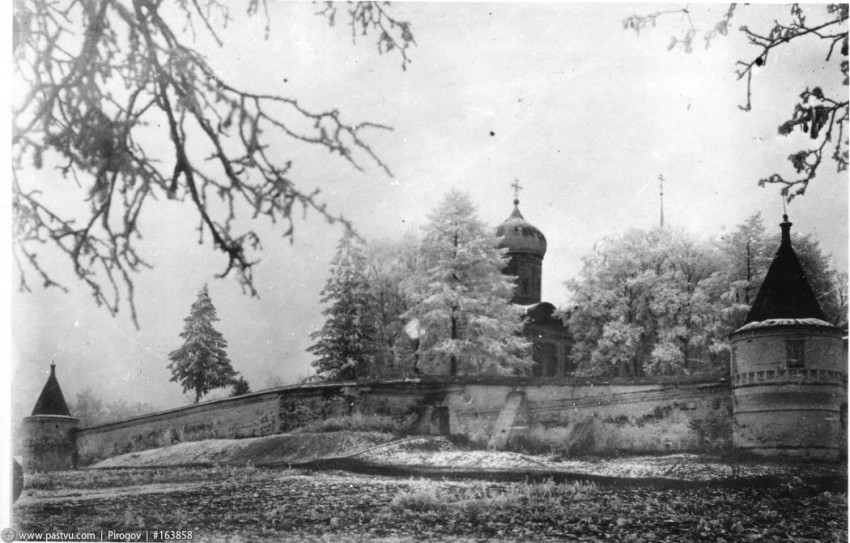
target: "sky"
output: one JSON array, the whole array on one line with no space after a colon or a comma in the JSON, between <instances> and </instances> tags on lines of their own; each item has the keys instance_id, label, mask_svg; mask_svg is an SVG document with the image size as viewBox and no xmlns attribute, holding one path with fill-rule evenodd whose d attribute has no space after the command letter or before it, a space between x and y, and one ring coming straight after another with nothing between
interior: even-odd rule
<instances>
[{"instance_id":1,"label":"sky","mask_svg":"<svg viewBox=\"0 0 850 543\"><path fill-rule=\"evenodd\" d=\"M672 5L622 4L398 3L390 7L398 19L410 21L416 41L407 70L393 52L378 55L372 35L354 40L341 20L331 28L313 3L269 3L269 39L264 39L263 18L248 18L235 1L221 49L201 39L196 45L225 80L251 90L297 97L304 106L317 110L338 109L346 122L374 121L394 129L372 131L366 138L394 175L363 159L364 171L312 147L283 140L273 142L281 156L294 160L293 175L303 190L319 188L330 211L343 214L366 240L398 239L407 232L419 232L448 190L465 190L478 207L479 218L494 228L512 213L513 181L520 180L520 212L546 235L549 247L543 265L543 299L562 307L570 297L563 283L577 274L596 241L631 228L651 228L659 223L658 175L664 175L664 223L705 238L716 238L758 212L777 233L784 206L777 187L758 188L756 181L775 172L793 174L785 157L807 144L803 136L779 137L776 127L789 116L804 87L840 85L837 63L825 64L825 50L811 40L779 51L753 77L753 111L742 112L747 87L734 76L735 62L756 54L736 29L703 50L700 36L718 20L727 6L698 4L691 11L699 33L694 53L667 50L671 35L680 35L684 24L679 14L659 19L657 27L638 35L623 28L622 20L633 13L646 14ZM139 329L135 328L125 307L115 318L95 305L86 289L70 280L68 294L55 290L11 291L13 416L29 414L54 362L67 400L88 387L105 402L144 402L162 410L192 402L170 378L168 353L180 346L183 321L200 288L207 283L233 365L256 390L296 381L311 374L310 333L322 327L320 295L342 229L310 213L296 221L294 243L281 238L281 231L262 224L264 250L254 275L260 298L245 296L233 278L215 279L227 263L209 244L197 245L196 221L185 203L152 201L141 222L140 252L156 266L135 276ZM812 234L839 270L847 270L848 179L827 162L805 195L786 207L796 232ZM741 7L732 28L745 24L757 30L788 12L786 6ZM42 171L23 172L31 181L47 183ZM44 252L45 263L67 266L57 255ZM80 201L72 186L55 193Z\"/></svg>"}]
</instances>

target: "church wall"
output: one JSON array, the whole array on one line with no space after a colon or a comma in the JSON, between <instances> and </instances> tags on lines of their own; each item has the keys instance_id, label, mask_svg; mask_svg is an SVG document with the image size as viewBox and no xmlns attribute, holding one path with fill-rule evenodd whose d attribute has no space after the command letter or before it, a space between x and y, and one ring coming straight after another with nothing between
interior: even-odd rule
<instances>
[{"instance_id":1,"label":"church wall","mask_svg":"<svg viewBox=\"0 0 850 543\"><path fill-rule=\"evenodd\" d=\"M262 392L238 397L212 401L92 427L79 429L77 433L77 446L81 464L85 465L112 456L129 452L161 447L184 441L195 441L207 439L255 437L279 433L279 407L278 394L274 392Z\"/></svg>"},{"instance_id":2,"label":"church wall","mask_svg":"<svg viewBox=\"0 0 850 543\"><path fill-rule=\"evenodd\" d=\"M599 385L578 383L570 385L544 384L529 384L522 386L466 385L462 392L449 397L452 432L465 435L478 445L485 445L496 428L496 423L509 394L520 391L526 394L527 412L512 428L514 434L508 442L532 449L579 453L612 454L623 452L648 452L712 450L729 447L728 433L711 426L710 421L718 421L715 425L729 425L729 384L713 381L700 383L665 384L621 384Z\"/></svg>"},{"instance_id":3,"label":"church wall","mask_svg":"<svg viewBox=\"0 0 850 543\"><path fill-rule=\"evenodd\" d=\"M435 405L445 394L445 386L441 383L436 386L400 380L396 381L352 384L318 384L283 387L233 398L227 398L82 429L77 432L77 445L81 464L86 465L117 454L166 446L174 443L210 439L258 437L288 432L312 422L353 414L391 416L403 423L415 423L427 405Z\"/></svg>"},{"instance_id":4,"label":"church wall","mask_svg":"<svg viewBox=\"0 0 850 543\"><path fill-rule=\"evenodd\" d=\"M393 417L413 433L462 435L473 442L486 446L510 392L525 393L527 408L512 429L512 442L536 445L547 450L600 453L645 452L679 450L713 450L715 444L705 439L698 427L701 420L717 416L728 402L730 392L727 382L694 379L664 380L523 379L512 377L425 377L392 381L299 385L214 401L79 430L76 438L81 466L118 454L170 445L177 442L221 438L245 438L284 433L313 422L356 413Z\"/></svg>"}]
</instances>

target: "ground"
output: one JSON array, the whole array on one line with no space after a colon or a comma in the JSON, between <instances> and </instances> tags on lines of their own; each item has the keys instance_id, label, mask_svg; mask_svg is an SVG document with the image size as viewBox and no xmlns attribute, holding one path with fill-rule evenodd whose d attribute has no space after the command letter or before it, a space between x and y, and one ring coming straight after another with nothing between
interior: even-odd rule
<instances>
[{"instance_id":1,"label":"ground","mask_svg":"<svg viewBox=\"0 0 850 543\"><path fill-rule=\"evenodd\" d=\"M143 530L149 541L153 530L192 530L192 541L520 541L733 542L744 541L847 542L847 503L846 468L837 465L754 462L730 463L717 458L681 454L659 457L571 460L488 451L467 451L439 438L405 440L369 446L367 450L300 468L223 465L131 467L131 461L147 461L149 466L170 455L163 451L111 459L113 467L30 475L22 498L14 506L14 529L21 531L64 533ZM201 449L222 459L219 447L208 444L183 448L181 453L198 460ZM261 446L267 459L270 441ZM333 469L341 464L351 470Z\"/></svg>"}]
</instances>

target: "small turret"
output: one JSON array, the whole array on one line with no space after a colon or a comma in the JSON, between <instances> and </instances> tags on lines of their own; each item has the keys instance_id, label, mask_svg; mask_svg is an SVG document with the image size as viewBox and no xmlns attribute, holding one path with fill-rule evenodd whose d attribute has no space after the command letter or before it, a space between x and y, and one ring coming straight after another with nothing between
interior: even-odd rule
<instances>
[{"instance_id":1,"label":"small turret","mask_svg":"<svg viewBox=\"0 0 850 543\"><path fill-rule=\"evenodd\" d=\"M26 472L64 470L75 467L77 454L76 445L76 431L79 421L72 417L56 377L55 364L51 364L50 375L36 403L31 416L24 419L23 454L23 467Z\"/></svg>"},{"instance_id":2,"label":"small turret","mask_svg":"<svg viewBox=\"0 0 850 543\"><path fill-rule=\"evenodd\" d=\"M846 450L846 426L841 422L847 407L847 385L846 362L841 331L827 322L791 244L790 231L791 224L786 214L781 225L783 239L744 324L730 336L732 346L733 446L740 451L763 456L788 456L835 460Z\"/></svg>"}]
</instances>

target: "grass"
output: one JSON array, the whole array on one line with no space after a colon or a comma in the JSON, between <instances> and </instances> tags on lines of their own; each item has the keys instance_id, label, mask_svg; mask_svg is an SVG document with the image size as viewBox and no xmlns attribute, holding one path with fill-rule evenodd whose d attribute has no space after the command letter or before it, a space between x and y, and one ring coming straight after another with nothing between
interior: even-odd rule
<instances>
[{"instance_id":1,"label":"grass","mask_svg":"<svg viewBox=\"0 0 850 543\"><path fill-rule=\"evenodd\" d=\"M15 504L12 528L25 531L74 532L170 528L194 531L193 541L468 541L477 540L528 541L644 542L649 543L768 541L847 541L847 491L791 478L782 487L702 488L664 489L643 486L610 488L583 482L557 483L551 480L538 483L447 481L354 475L343 473L219 466L221 467L117 470L85 470L39 475L31 481L43 488L114 486L116 492L75 490L64 495L41 490L38 496L26 496ZM143 483L177 483L140 492L136 487L119 487ZM188 480L204 484L179 483Z\"/></svg>"},{"instance_id":2,"label":"grass","mask_svg":"<svg viewBox=\"0 0 850 543\"><path fill-rule=\"evenodd\" d=\"M210 467L177 467L146 469L90 470L65 471L27 474L25 478L25 488L34 490L89 489L121 487L162 483L178 483L204 481L215 482L225 482L238 484L275 479L275 472L259 469L253 466L221 466Z\"/></svg>"},{"instance_id":3,"label":"grass","mask_svg":"<svg viewBox=\"0 0 850 543\"><path fill-rule=\"evenodd\" d=\"M478 483L462 486L450 485L429 480L416 480L411 483L410 489L395 496L389 506L392 511L414 511L418 512L462 510L467 512L509 508L521 505L528 507L544 507L569 501L573 502L590 498L598 494L595 483L579 481L568 483L557 483L551 480L538 483L527 483L502 487Z\"/></svg>"}]
</instances>

